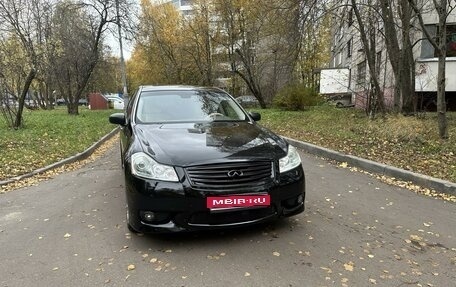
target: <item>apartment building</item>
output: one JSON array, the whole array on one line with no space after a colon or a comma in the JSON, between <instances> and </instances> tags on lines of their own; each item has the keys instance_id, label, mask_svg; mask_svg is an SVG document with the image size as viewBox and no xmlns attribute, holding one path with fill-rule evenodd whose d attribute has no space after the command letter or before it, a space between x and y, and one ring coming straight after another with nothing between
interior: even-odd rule
<instances>
[{"instance_id":1,"label":"apartment building","mask_svg":"<svg viewBox=\"0 0 456 287\"><path fill-rule=\"evenodd\" d=\"M170 1L164 1L167 2L172 2L172 3L183 16L191 16L193 8L192 7L193 1L191 0L172 0Z\"/></svg>"},{"instance_id":2,"label":"apartment building","mask_svg":"<svg viewBox=\"0 0 456 287\"><path fill-rule=\"evenodd\" d=\"M349 97L352 104L360 108L367 106L367 93L370 88L370 75L365 52L360 37L359 28L353 12L350 6L342 6L333 21L339 24L334 26L332 33L331 54L330 68L321 70L320 92L329 97L345 95ZM437 86L437 65L438 59L433 47L426 38L416 19L411 32L411 37L413 45L413 56L415 63L415 88L417 108L431 111L435 110ZM394 77L387 53L382 21L370 21L369 25L373 25L377 32L375 49L376 57L376 71L384 97L386 107L393 107ZM446 94L448 110L456 110L456 11L448 18L447 27ZM438 21L437 14L430 9L423 16L424 23L431 34L435 35Z\"/></svg>"}]
</instances>

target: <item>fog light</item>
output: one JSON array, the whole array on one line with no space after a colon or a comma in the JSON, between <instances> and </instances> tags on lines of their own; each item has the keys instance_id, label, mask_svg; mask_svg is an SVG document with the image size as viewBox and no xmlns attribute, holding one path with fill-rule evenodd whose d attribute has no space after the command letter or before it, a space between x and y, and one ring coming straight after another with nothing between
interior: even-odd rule
<instances>
[{"instance_id":1,"label":"fog light","mask_svg":"<svg viewBox=\"0 0 456 287\"><path fill-rule=\"evenodd\" d=\"M303 203L304 200L303 195L299 195L297 199L297 203L299 204Z\"/></svg>"},{"instance_id":2,"label":"fog light","mask_svg":"<svg viewBox=\"0 0 456 287\"><path fill-rule=\"evenodd\" d=\"M144 212L144 215L143 216L146 221L153 221L155 218L155 214L152 212Z\"/></svg>"}]
</instances>

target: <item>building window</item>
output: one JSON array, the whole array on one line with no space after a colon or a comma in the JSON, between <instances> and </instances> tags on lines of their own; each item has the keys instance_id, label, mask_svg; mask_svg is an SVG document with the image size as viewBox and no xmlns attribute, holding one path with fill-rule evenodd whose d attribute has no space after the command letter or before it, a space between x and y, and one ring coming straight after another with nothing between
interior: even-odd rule
<instances>
[{"instance_id":1,"label":"building window","mask_svg":"<svg viewBox=\"0 0 456 287\"><path fill-rule=\"evenodd\" d=\"M347 43L347 57L351 57L352 55L352 48L353 44L352 46L353 39L350 39Z\"/></svg>"},{"instance_id":2,"label":"building window","mask_svg":"<svg viewBox=\"0 0 456 287\"><path fill-rule=\"evenodd\" d=\"M364 86L366 82L366 62L365 60L363 61L357 65L357 86Z\"/></svg>"},{"instance_id":3,"label":"building window","mask_svg":"<svg viewBox=\"0 0 456 287\"><path fill-rule=\"evenodd\" d=\"M447 57L456 57L456 24L448 24L447 26L446 45L447 49L446 54L447 52ZM434 48L427 39L425 39L422 44L421 51L421 58L432 58L438 56ZM426 25L426 29L431 36L435 37L438 33L438 27L435 25ZM424 32L423 34L423 38L426 38Z\"/></svg>"},{"instance_id":4,"label":"building window","mask_svg":"<svg viewBox=\"0 0 456 287\"><path fill-rule=\"evenodd\" d=\"M456 25L448 25L447 28L447 35L446 39L447 47L447 57L455 57L456 55Z\"/></svg>"}]
</instances>

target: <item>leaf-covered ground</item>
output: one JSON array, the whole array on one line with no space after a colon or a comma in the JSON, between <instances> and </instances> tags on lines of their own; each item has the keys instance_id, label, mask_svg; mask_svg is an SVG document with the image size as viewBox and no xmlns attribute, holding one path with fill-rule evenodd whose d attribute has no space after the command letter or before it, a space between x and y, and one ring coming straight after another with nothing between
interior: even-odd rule
<instances>
[{"instance_id":1,"label":"leaf-covered ground","mask_svg":"<svg viewBox=\"0 0 456 287\"><path fill-rule=\"evenodd\" d=\"M108 122L108 115L114 112L112 110L92 111L84 108L80 108L80 116L71 116L67 114L66 109L57 109L49 111L38 110L36 111L25 111L24 116L24 128L17 130L7 128L3 121L0 117L0 180L2 180L27 173L34 170L69 157L83 151L116 127Z\"/></svg>"},{"instance_id":2,"label":"leaf-covered ground","mask_svg":"<svg viewBox=\"0 0 456 287\"><path fill-rule=\"evenodd\" d=\"M374 120L368 119L363 111L352 109L339 109L328 106L322 106L309 109L303 112L285 111L272 109L258 110L262 115L261 124L282 135L318 145L352 155L364 158L446 180L456 182L456 113L448 113L448 121L450 140L440 140L438 136L436 113L427 113L421 118L389 115L385 118L378 118Z\"/></svg>"}]
</instances>

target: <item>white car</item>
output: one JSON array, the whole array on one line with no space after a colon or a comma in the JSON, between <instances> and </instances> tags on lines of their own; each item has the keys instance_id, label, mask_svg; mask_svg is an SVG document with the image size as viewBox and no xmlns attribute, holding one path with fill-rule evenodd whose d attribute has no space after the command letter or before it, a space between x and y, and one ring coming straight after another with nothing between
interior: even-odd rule
<instances>
[{"instance_id":1,"label":"white car","mask_svg":"<svg viewBox=\"0 0 456 287\"><path fill-rule=\"evenodd\" d=\"M118 109L120 110L124 109L124 100L122 98L115 96L108 96L107 98L110 103L113 103L113 107L114 109Z\"/></svg>"}]
</instances>

